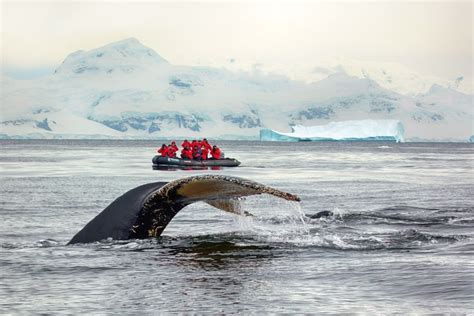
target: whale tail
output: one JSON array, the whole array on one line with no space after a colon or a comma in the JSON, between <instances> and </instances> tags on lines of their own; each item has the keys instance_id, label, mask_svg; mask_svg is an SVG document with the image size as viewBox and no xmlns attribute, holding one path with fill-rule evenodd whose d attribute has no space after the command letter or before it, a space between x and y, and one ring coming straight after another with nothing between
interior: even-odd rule
<instances>
[{"instance_id":1,"label":"whale tail","mask_svg":"<svg viewBox=\"0 0 474 316\"><path fill-rule=\"evenodd\" d=\"M298 196L246 179L221 175L203 175L179 179L167 183L159 182L146 184L133 189L118 198L92 220L72 238L68 244L93 242L109 238L121 240L135 238L141 239L160 236L168 224L181 209L190 204L201 201L220 209L232 213L241 214L235 199L251 195L268 194L291 201L300 201Z\"/></svg>"}]
</instances>

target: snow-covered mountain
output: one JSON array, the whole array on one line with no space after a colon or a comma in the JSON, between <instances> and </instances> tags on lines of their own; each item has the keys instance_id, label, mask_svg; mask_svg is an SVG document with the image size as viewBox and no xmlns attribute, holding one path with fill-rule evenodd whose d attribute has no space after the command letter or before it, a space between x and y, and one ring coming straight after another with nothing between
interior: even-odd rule
<instances>
[{"instance_id":1,"label":"snow-covered mountain","mask_svg":"<svg viewBox=\"0 0 474 316\"><path fill-rule=\"evenodd\" d=\"M365 119L398 119L404 124L406 138L431 139L456 139L464 141L473 134L473 96L439 85L433 85L426 93L415 96L405 95L383 87L370 77L360 78L343 71L328 72L317 80L307 82L256 70L246 72L212 67L184 66L172 65L151 49L132 38L104 46L87 52L81 51L70 54L51 76L29 81L20 81L2 77L0 136L4 138L159 138L204 137L236 139L257 139L262 127L288 132L293 124L313 125L326 124L330 121Z\"/></svg>"},{"instance_id":2,"label":"snow-covered mountain","mask_svg":"<svg viewBox=\"0 0 474 316\"><path fill-rule=\"evenodd\" d=\"M197 60L192 64L199 65L204 65L227 69L236 72L259 72L263 74L275 74L284 75L293 80L303 81L307 83L313 83L321 80L332 74L343 73L362 79L370 79L375 81L381 86L385 88L401 94L413 97L427 92L433 84L439 85L467 94L473 94L473 85L472 78L466 78L461 75L448 80L434 76L422 74L401 64L392 62L380 62L353 60L346 58L320 58L316 60L294 61L288 61L284 63L273 61L264 61L244 59L229 58L224 60L208 60L210 61Z\"/></svg>"}]
</instances>

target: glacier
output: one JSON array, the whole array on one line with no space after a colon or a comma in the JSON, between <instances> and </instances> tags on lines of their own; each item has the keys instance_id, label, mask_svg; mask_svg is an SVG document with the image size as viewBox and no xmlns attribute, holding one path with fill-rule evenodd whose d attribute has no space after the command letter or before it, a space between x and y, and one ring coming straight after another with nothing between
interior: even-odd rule
<instances>
[{"instance_id":1,"label":"glacier","mask_svg":"<svg viewBox=\"0 0 474 316\"><path fill-rule=\"evenodd\" d=\"M314 126L306 126L298 125L292 126L292 133L283 133L268 129L262 129L260 132L260 140L265 141L387 141L404 142L404 129L402 123L397 120L354 120L350 121L346 121L332 122L326 125Z\"/></svg>"}]
</instances>

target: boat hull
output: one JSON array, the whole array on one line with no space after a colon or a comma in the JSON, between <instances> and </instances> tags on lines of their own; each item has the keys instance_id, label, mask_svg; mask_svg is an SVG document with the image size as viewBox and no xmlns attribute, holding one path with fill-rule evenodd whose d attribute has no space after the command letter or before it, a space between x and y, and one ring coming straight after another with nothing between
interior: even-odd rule
<instances>
[{"instance_id":1,"label":"boat hull","mask_svg":"<svg viewBox=\"0 0 474 316\"><path fill-rule=\"evenodd\" d=\"M238 160L231 158L220 159L198 160L190 160L178 158L165 157L159 156L155 156L152 160L154 166L180 166L187 167L185 166L198 167L211 167L215 166L230 167L235 167L240 165L240 162Z\"/></svg>"}]
</instances>

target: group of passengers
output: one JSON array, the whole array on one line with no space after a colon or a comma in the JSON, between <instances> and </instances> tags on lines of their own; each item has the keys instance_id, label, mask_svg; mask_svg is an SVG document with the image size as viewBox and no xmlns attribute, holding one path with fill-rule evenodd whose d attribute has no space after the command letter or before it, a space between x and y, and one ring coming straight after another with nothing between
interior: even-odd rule
<instances>
[{"instance_id":1,"label":"group of passengers","mask_svg":"<svg viewBox=\"0 0 474 316\"><path fill-rule=\"evenodd\" d=\"M185 139L181 145L182 149L180 155L182 159L193 160L221 159L222 154L220 149L216 145L212 146L209 143L206 138L199 140L194 140L191 142ZM156 151L163 157L167 157L176 158L179 149L175 141L173 141L169 145L164 144Z\"/></svg>"}]
</instances>

